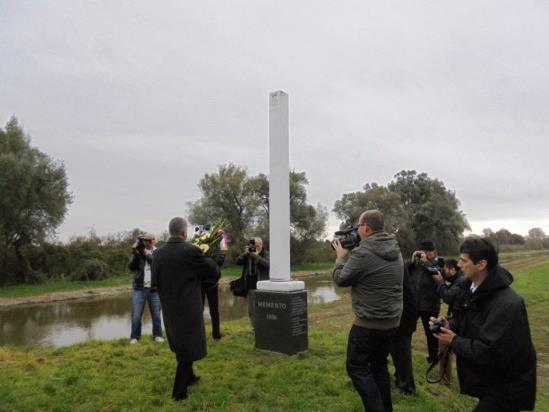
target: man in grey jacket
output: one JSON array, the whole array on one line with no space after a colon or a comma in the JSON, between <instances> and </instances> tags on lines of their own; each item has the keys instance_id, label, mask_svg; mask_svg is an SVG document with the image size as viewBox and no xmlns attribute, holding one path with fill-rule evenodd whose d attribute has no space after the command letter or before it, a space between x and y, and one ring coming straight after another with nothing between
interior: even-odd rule
<instances>
[{"instance_id":1,"label":"man in grey jacket","mask_svg":"<svg viewBox=\"0 0 549 412\"><path fill-rule=\"evenodd\" d=\"M333 243L337 257L332 276L337 285L351 287L352 306L355 314L355 319L348 338L346 368L355 388L361 397L366 411L392 411L389 374L387 367L387 361L390 345L390 338L397 332L403 308L403 261L399 247L394 237L383 231L384 221L383 213L377 210L369 210L362 213L358 222L358 233L361 239L360 244L350 252L343 248L337 239Z\"/></svg>"}]
</instances>

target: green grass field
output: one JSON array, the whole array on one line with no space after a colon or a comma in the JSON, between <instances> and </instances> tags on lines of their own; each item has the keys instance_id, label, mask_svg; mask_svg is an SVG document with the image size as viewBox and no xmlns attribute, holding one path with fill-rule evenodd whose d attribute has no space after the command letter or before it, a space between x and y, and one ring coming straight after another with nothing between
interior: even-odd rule
<instances>
[{"instance_id":1,"label":"green grass field","mask_svg":"<svg viewBox=\"0 0 549 412\"><path fill-rule=\"evenodd\" d=\"M292 357L255 350L246 319L221 324L225 337L219 342L208 341L209 356L194 366L203 379L191 389L189 398L180 404L170 400L175 361L166 343L158 344L143 338L138 345L129 346L126 339L107 341L94 341L63 348L0 348L0 410L5 411L131 411L160 410L219 411L361 411L362 404L345 372L345 351L347 334L352 320L349 296L340 301L309 308L309 352ZM533 265L514 270L516 280L514 287L526 300L534 342L538 353L538 382L537 411L549 411L549 327L546 320L549 307L549 292L546 286L549 269L549 258ZM470 411L476 400L459 394L455 372L451 388L425 383L425 339L421 332L414 335L414 363L418 396L405 396L393 390L394 411Z\"/></svg>"}]
</instances>

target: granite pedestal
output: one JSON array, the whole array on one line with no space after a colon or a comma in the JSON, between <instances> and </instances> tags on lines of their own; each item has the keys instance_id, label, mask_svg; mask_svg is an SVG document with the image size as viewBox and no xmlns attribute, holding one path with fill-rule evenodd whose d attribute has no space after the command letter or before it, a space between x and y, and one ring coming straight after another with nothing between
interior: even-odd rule
<instances>
[{"instance_id":1,"label":"granite pedestal","mask_svg":"<svg viewBox=\"0 0 549 412\"><path fill-rule=\"evenodd\" d=\"M257 289L255 293L255 348L291 355L306 351L308 347L307 290L291 291L274 291Z\"/></svg>"}]
</instances>

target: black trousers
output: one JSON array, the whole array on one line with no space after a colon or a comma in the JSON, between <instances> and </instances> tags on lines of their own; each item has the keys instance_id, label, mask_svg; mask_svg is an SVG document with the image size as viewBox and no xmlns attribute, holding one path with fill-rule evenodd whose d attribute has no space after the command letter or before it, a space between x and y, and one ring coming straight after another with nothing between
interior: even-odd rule
<instances>
[{"instance_id":1,"label":"black trousers","mask_svg":"<svg viewBox=\"0 0 549 412\"><path fill-rule=\"evenodd\" d=\"M187 388L194 376L193 367L193 362L189 362L184 359L180 354L176 353L177 366L176 371L172 393L172 399L177 400L185 399L187 396Z\"/></svg>"},{"instance_id":2,"label":"black trousers","mask_svg":"<svg viewBox=\"0 0 549 412\"><path fill-rule=\"evenodd\" d=\"M427 340L427 344L430 362L435 362L438 358L438 341L433 335L429 329L429 323L430 317L438 318L438 312L429 312L419 311L418 315L421 319L424 330Z\"/></svg>"},{"instance_id":3,"label":"black trousers","mask_svg":"<svg viewBox=\"0 0 549 412\"><path fill-rule=\"evenodd\" d=\"M390 379L387 367L387 359L389 351L391 337L395 335L396 329L382 330L364 328L354 325L349 334L347 349L347 372L361 398L366 411L373 412L392 412L392 405L390 385Z\"/></svg>"},{"instance_id":4,"label":"black trousers","mask_svg":"<svg viewBox=\"0 0 549 412\"><path fill-rule=\"evenodd\" d=\"M217 285L214 287L206 289L202 288L202 297L203 307L205 304L205 299L207 298L212 327L212 335L214 339L218 339L221 337L220 328L219 302L218 287Z\"/></svg>"},{"instance_id":5,"label":"black trousers","mask_svg":"<svg viewBox=\"0 0 549 412\"><path fill-rule=\"evenodd\" d=\"M490 396L481 397L479 402L473 411L474 412L519 412L520 409L515 407L507 402L503 399L500 399Z\"/></svg>"},{"instance_id":6,"label":"black trousers","mask_svg":"<svg viewBox=\"0 0 549 412\"><path fill-rule=\"evenodd\" d=\"M416 394L416 388L413 374L413 370L411 346L411 335L401 335L399 336L395 336L391 338L390 353L395 369L395 376L396 386L403 392L407 394Z\"/></svg>"}]
</instances>

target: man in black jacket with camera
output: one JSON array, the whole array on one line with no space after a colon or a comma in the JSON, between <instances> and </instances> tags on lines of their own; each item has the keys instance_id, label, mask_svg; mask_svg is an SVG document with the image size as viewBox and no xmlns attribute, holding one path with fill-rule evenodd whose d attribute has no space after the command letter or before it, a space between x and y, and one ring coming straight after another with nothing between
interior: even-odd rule
<instances>
[{"instance_id":1,"label":"man in black jacket with camera","mask_svg":"<svg viewBox=\"0 0 549 412\"><path fill-rule=\"evenodd\" d=\"M422 323L427 340L428 354L428 362L435 362L438 357L438 343L429 330L429 319L433 317L437 318L440 310L440 299L436 292L435 282L432 277L439 270L438 265L438 259L434 243L430 240L425 240L420 243L419 249L412 254L412 258L408 268L413 291L416 301L417 316L421 318Z\"/></svg>"},{"instance_id":2,"label":"man in black jacket with camera","mask_svg":"<svg viewBox=\"0 0 549 412\"><path fill-rule=\"evenodd\" d=\"M267 251L263 249L263 240L259 237L253 237L248 243L243 253L236 260L236 264L243 266L241 277L247 291L248 307L248 312L253 331L255 329L255 312L254 308L255 302L255 293L258 281L269 280L269 255Z\"/></svg>"},{"instance_id":3,"label":"man in black jacket with camera","mask_svg":"<svg viewBox=\"0 0 549 412\"><path fill-rule=\"evenodd\" d=\"M145 305L148 301L153 326L152 328L153 338L156 342L163 342L161 319L161 305L156 285L152 278L152 256L156 240L154 234L147 233L138 237L132 248L132 256L127 267L134 272L132 303L132 320L130 344L134 344L138 342L141 336L142 320Z\"/></svg>"},{"instance_id":4,"label":"man in black jacket with camera","mask_svg":"<svg viewBox=\"0 0 549 412\"><path fill-rule=\"evenodd\" d=\"M457 359L457 368L461 393L480 398L475 412L494 411L512 412L522 410L532 410L535 404L536 384L536 354L532 343L527 313L523 299L510 288L513 278L511 274L498 264L498 255L493 245L485 238L473 236L466 239L460 247L459 265L467 281L462 284L463 293L459 295L454 303L454 316L448 327L448 322L444 320L441 328L434 336L441 342L450 346Z\"/></svg>"},{"instance_id":5,"label":"man in black jacket with camera","mask_svg":"<svg viewBox=\"0 0 549 412\"><path fill-rule=\"evenodd\" d=\"M454 303L463 292L462 285L466 280L458 265L458 262L454 259L446 259L442 271L433 275L433 279L436 284L436 290L438 295L448 306L447 318L452 315ZM439 341L440 383L450 386L451 382L452 358L451 352L448 347Z\"/></svg>"}]
</instances>

